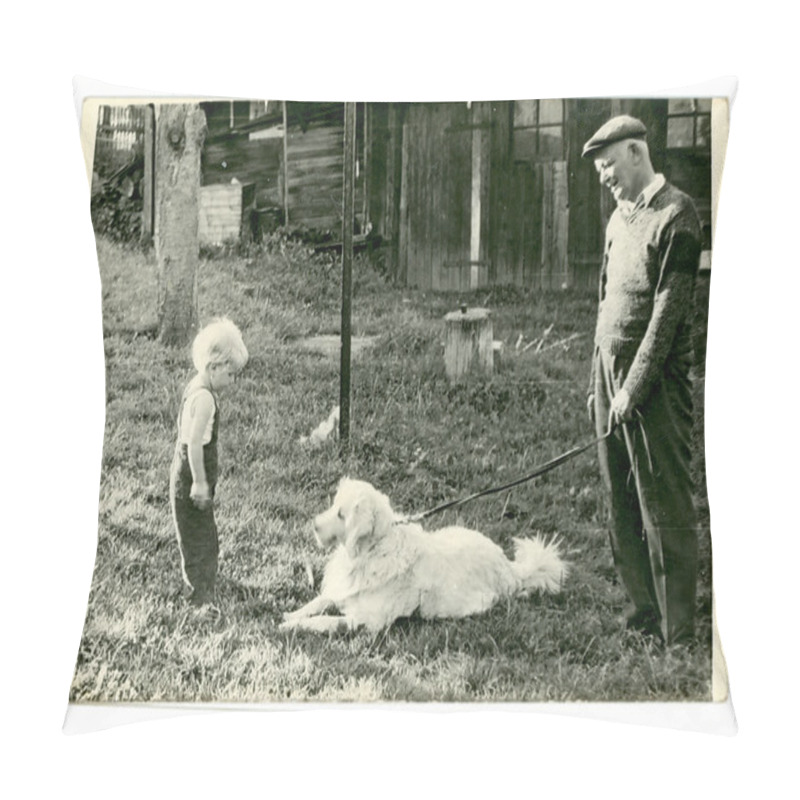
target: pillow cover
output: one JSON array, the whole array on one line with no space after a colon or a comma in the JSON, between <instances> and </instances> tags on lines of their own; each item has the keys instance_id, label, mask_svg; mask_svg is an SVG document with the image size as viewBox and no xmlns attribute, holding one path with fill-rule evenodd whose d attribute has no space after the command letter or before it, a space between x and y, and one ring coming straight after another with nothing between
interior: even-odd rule
<instances>
[{"instance_id":1,"label":"pillow cover","mask_svg":"<svg viewBox=\"0 0 800 800\"><path fill-rule=\"evenodd\" d=\"M703 383L713 231L728 126L729 98L701 96L665 98L574 98L465 103L305 103L102 96L84 99L81 122L102 286L107 388L97 558L64 730L78 731L167 714L235 707L274 709L357 703L413 704L419 708L494 703L541 711L727 732L736 729L714 614L703 430ZM413 525L386 523L368 498L335 507L334 556L314 540L326 537L322 517L343 475L370 481L398 515L430 511L452 500L492 491ZM542 543L546 552L529 570L537 576L553 568L554 583L521 580L525 548L515 550L515 538Z\"/></svg>"}]
</instances>

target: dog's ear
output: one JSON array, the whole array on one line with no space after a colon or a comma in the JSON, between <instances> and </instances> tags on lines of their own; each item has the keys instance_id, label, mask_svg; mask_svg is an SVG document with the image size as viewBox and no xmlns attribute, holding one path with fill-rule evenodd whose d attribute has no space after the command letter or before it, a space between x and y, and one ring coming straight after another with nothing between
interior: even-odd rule
<instances>
[{"instance_id":1,"label":"dog's ear","mask_svg":"<svg viewBox=\"0 0 800 800\"><path fill-rule=\"evenodd\" d=\"M371 536L375 526L375 507L374 498L368 494L362 494L354 499L350 507L345 513L344 526L345 537L344 546L351 557L357 556Z\"/></svg>"}]
</instances>

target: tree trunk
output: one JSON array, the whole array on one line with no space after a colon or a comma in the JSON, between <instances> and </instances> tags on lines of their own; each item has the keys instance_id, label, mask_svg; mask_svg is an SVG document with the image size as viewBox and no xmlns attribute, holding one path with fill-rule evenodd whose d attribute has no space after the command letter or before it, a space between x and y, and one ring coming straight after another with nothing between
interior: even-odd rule
<instances>
[{"instance_id":1,"label":"tree trunk","mask_svg":"<svg viewBox=\"0 0 800 800\"><path fill-rule=\"evenodd\" d=\"M164 103L156 106L155 222L155 250L158 266L158 338L164 345L186 346L197 327L197 269L199 258L198 233L198 217L201 153L206 131L205 115L197 104Z\"/></svg>"}]
</instances>

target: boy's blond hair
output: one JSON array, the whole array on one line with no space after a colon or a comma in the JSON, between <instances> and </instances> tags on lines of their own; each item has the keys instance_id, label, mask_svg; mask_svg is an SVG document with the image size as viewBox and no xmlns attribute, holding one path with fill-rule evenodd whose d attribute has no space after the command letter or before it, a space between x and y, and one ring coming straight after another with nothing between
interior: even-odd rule
<instances>
[{"instance_id":1,"label":"boy's blond hair","mask_svg":"<svg viewBox=\"0 0 800 800\"><path fill-rule=\"evenodd\" d=\"M230 362L237 371L241 370L247 362L249 356L240 331L232 321L225 317L221 317L213 320L198 333L194 340L192 348L192 360L198 372L202 372L212 363Z\"/></svg>"}]
</instances>

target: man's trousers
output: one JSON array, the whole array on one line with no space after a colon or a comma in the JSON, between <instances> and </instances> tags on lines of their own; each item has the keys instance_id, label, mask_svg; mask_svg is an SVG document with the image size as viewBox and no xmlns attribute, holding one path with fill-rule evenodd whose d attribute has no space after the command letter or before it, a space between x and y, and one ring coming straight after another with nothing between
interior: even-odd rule
<instances>
[{"instance_id":1,"label":"man's trousers","mask_svg":"<svg viewBox=\"0 0 800 800\"><path fill-rule=\"evenodd\" d=\"M689 358L668 361L660 380L634 414L633 421L624 423L598 446L600 470L610 498L610 540L617 573L634 606L633 620L653 619L666 643L671 644L690 640L694 634L697 570L697 527L691 472L692 403ZM605 353L599 347L595 357L595 418L598 437L607 431L611 401L623 384L632 359Z\"/></svg>"}]
</instances>

